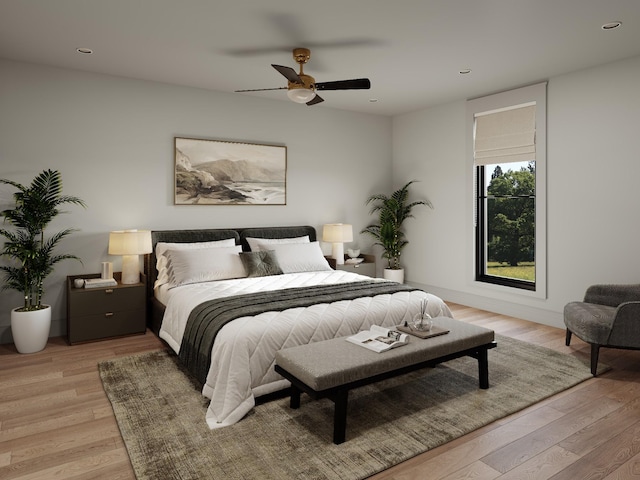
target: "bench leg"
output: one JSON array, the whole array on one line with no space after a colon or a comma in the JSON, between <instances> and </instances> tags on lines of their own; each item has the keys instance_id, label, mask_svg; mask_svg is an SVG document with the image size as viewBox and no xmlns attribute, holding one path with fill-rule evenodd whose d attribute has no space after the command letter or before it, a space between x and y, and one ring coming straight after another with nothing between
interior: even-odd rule
<instances>
[{"instance_id":1,"label":"bench leg","mask_svg":"<svg viewBox=\"0 0 640 480\"><path fill-rule=\"evenodd\" d=\"M479 377L479 389L489 389L488 360L488 348L481 348L478 352L477 361L478 359Z\"/></svg>"},{"instance_id":2,"label":"bench leg","mask_svg":"<svg viewBox=\"0 0 640 480\"><path fill-rule=\"evenodd\" d=\"M333 444L340 444L344 442L346 437L346 422L347 412L348 390L340 390L336 392L334 400L335 404L334 417L334 423Z\"/></svg>"},{"instance_id":3,"label":"bench leg","mask_svg":"<svg viewBox=\"0 0 640 480\"><path fill-rule=\"evenodd\" d=\"M295 409L299 408L300 404L300 402L301 390L292 384L291 386L290 408Z\"/></svg>"}]
</instances>

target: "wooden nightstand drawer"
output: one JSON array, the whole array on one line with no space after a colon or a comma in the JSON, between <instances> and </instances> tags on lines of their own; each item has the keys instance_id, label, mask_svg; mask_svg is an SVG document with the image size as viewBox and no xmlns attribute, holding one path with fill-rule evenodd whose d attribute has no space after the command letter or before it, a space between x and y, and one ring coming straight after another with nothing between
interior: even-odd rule
<instances>
[{"instance_id":1,"label":"wooden nightstand drawer","mask_svg":"<svg viewBox=\"0 0 640 480\"><path fill-rule=\"evenodd\" d=\"M81 316L129 310L139 307L144 300L144 288L124 287L120 288L78 289L74 294L70 307L70 313L74 316Z\"/></svg>"},{"instance_id":2,"label":"wooden nightstand drawer","mask_svg":"<svg viewBox=\"0 0 640 480\"><path fill-rule=\"evenodd\" d=\"M74 318L73 327L69 335L69 342L74 343L138 333L144 333L146 329L145 318L145 309L133 310L85 316Z\"/></svg>"},{"instance_id":3,"label":"wooden nightstand drawer","mask_svg":"<svg viewBox=\"0 0 640 480\"><path fill-rule=\"evenodd\" d=\"M352 265L354 264L346 264L336 265L336 270L348 271L354 273L371 277L376 277L375 267L375 263L371 263L361 262L363 263Z\"/></svg>"}]
</instances>

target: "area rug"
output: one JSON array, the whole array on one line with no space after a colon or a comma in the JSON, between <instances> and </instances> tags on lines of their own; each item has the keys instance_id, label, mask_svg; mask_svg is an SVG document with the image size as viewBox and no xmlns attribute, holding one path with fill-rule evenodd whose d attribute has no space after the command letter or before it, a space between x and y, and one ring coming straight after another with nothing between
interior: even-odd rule
<instances>
[{"instance_id":1,"label":"area rug","mask_svg":"<svg viewBox=\"0 0 640 480\"><path fill-rule=\"evenodd\" d=\"M210 431L205 422L207 400L201 396L198 385L179 365L174 354L163 351L102 362L99 368L105 390L111 402L135 472L138 480L177 479L315 479L362 479L447 442L577 384L591 377L588 365L572 357L545 348L497 335L498 347L489 351L489 390L479 390L477 361L467 357L351 391L348 408L346 443L339 445L332 444L333 403L328 400L313 401L303 394L300 409L290 410L287 397L259 405L238 424Z\"/></svg>"}]
</instances>

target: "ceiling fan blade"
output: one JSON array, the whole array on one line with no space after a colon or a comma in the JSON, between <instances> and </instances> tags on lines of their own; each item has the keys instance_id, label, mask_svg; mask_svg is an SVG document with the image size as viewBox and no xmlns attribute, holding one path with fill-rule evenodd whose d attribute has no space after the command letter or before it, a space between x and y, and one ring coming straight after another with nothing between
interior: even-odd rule
<instances>
[{"instance_id":1,"label":"ceiling fan blade","mask_svg":"<svg viewBox=\"0 0 640 480\"><path fill-rule=\"evenodd\" d=\"M306 102L306 105L311 106L320 103L324 101L324 99L320 97L320 96L316 94L314 98L308 102Z\"/></svg>"},{"instance_id":2,"label":"ceiling fan blade","mask_svg":"<svg viewBox=\"0 0 640 480\"><path fill-rule=\"evenodd\" d=\"M292 83L303 85L304 83L297 73L291 67L272 64L273 69L274 68Z\"/></svg>"},{"instance_id":3,"label":"ceiling fan blade","mask_svg":"<svg viewBox=\"0 0 640 480\"><path fill-rule=\"evenodd\" d=\"M316 90L340 90L363 89L369 89L371 86L370 80L366 78L360 78L362 79L357 79L337 81L325 82L316 83Z\"/></svg>"},{"instance_id":4,"label":"ceiling fan blade","mask_svg":"<svg viewBox=\"0 0 640 480\"><path fill-rule=\"evenodd\" d=\"M278 88L274 88L254 89L249 89L235 90L234 92L238 93L239 92L252 92L263 91L280 90L287 89L287 87L276 87Z\"/></svg>"}]
</instances>

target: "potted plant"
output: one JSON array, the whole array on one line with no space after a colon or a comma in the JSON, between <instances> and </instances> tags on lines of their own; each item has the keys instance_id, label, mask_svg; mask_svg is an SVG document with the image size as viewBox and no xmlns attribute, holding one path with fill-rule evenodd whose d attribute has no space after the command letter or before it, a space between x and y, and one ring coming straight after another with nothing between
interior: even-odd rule
<instances>
[{"instance_id":1,"label":"potted plant","mask_svg":"<svg viewBox=\"0 0 640 480\"><path fill-rule=\"evenodd\" d=\"M44 280L53 270L54 265L65 259L80 259L73 254L56 254L54 250L60 241L75 230L69 229L62 230L45 239L45 228L61 212L57 209L61 204L70 203L85 206L84 202L76 197L62 195L62 183L59 171L43 170L28 187L7 179L0 179L0 183L11 185L19 190L13 194L15 203L13 207L0 212L5 224L9 223L13 228L0 230L0 234L5 240L0 255L8 259L8 263L0 266L5 278L2 289L15 289L24 295L24 306L14 308L11 313L11 324L12 334L17 350L21 353L33 353L43 349L48 339L51 321L51 307L42 303L44 292Z\"/></svg>"},{"instance_id":2,"label":"potted plant","mask_svg":"<svg viewBox=\"0 0 640 480\"><path fill-rule=\"evenodd\" d=\"M408 203L409 186L416 181L410 181L402 187L394 192L389 196L382 194L376 194L369 197L366 202L367 205L372 204L371 214L378 213L378 223L369 225L361 231L372 236L376 241L373 245L381 245L384 251L382 257L388 260L387 266L384 271L384 277L402 283L404 279L404 270L399 263L402 249L409 243L402 229L403 222L408 218L413 218L412 212L413 208L419 205L423 205L433 208L432 204L427 200L419 200Z\"/></svg>"}]
</instances>

